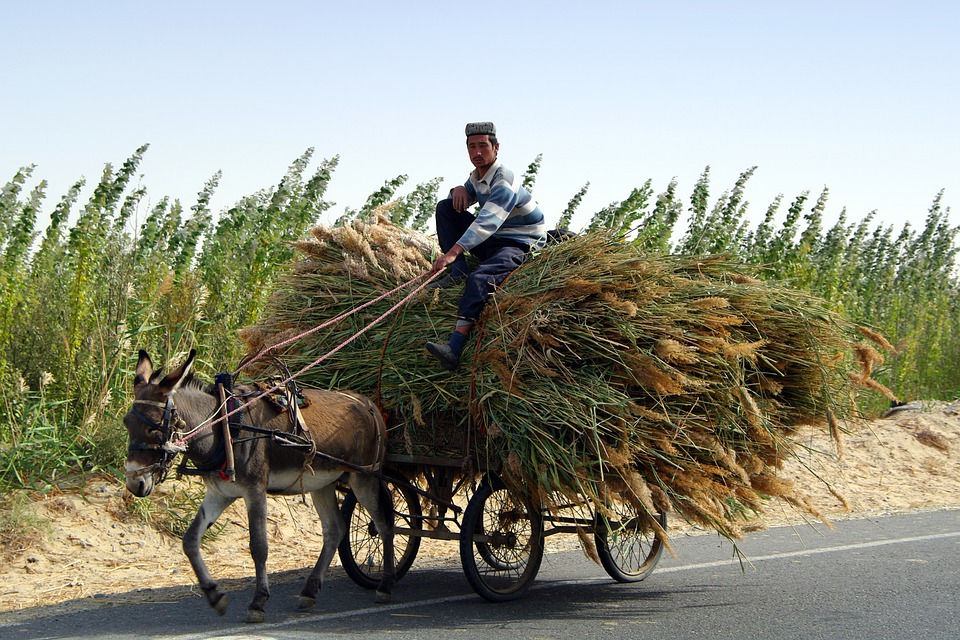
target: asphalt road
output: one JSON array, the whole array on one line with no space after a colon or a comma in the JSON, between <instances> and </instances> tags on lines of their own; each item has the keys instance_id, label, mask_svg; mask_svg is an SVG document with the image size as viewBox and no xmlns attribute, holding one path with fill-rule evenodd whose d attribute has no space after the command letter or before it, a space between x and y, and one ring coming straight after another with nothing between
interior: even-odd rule
<instances>
[{"instance_id":1,"label":"asphalt road","mask_svg":"<svg viewBox=\"0 0 960 640\"><path fill-rule=\"evenodd\" d=\"M267 608L267 622L255 626L242 623L252 590L233 592L231 609L220 619L197 597L154 604L109 606L72 614L51 606L29 621L0 623L0 636L6 640L48 638L168 638L178 640L215 638L389 638L509 640L657 638L767 639L830 638L881 640L907 638L960 638L960 509L838 522L834 531L818 527L779 528L751 534L739 546L746 559L740 564L730 543L710 534L674 539L676 558L665 554L654 574L644 582L628 585L614 583L601 569L578 552L548 553L534 586L518 601L500 604L487 603L472 592L458 566L418 570L417 564L396 587L394 604L374 606L372 593L359 589L339 571L328 581L317 607L306 613L295 609L299 584L276 585Z\"/></svg>"}]
</instances>

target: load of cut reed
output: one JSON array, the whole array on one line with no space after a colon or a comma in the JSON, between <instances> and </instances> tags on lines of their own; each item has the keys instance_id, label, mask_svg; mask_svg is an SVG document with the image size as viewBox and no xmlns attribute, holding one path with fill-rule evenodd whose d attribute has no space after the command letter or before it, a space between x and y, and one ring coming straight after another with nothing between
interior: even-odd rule
<instances>
[{"instance_id":1,"label":"load of cut reed","mask_svg":"<svg viewBox=\"0 0 960 640\"><path fill-rule=\"evenodd\" d=\"M455 372L443 371L423 347L426 341L445 341L454 325L459 289L425 291L298 377L303 385L358 390L374 399L389 418L391 451L399 455L463 457L497 468L507 484L548 507L564 500L586 501L600 512L612 501L624 502L649 515L665 510L734 538L771 498L779 497L814 515L818 512L776 469L801 446L791 438L800 424L820 425L834 434L857 415L856 389L867 387L893 396L870 375L882 358L873 344L889 347L881 337L840 317L819 298L753 278L749 269L726 258L652 255L600 232L549 245L516 270L490 299ZM379 219L313 230L313 239L295 243L300 257L277 287L259 323L240 332L251 355L351 310L428 270L438 250L433 239ZM278 354L294 372L325 356L381 316L402 293L283 347Z\"/></svg>"}]
</instances>

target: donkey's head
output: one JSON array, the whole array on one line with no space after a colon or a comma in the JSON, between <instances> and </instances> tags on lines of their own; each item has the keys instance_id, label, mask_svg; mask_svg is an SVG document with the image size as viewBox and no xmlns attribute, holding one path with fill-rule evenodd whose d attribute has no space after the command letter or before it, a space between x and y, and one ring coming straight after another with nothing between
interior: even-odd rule
<instances>
[{"instance_id":1,"label":"donkey's head","mask_svg":"<svg viewBox=\"0 0 960 640\"><path fill-rule=\"evenodd\" d=\"M155 486L164 480L177 451L172 445L171 439L179 419L173 403L173 396L192 368L196 353L193 349L184 363L163 378L158 380L160 373L154 374L152 361L146 351L140 349L138 362L135 372L133 405L123 419L129 435L128 452L125 466L126 488L137 497L149 496Z\"/></svg>"}]
</instances>

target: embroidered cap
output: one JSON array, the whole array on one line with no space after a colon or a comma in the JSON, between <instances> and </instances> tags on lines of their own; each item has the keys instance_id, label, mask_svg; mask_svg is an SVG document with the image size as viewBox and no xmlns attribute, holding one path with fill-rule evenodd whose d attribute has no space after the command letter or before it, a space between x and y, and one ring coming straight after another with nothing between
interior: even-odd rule
<instances>
[{"instance_id":1,"label":"embroidered cap","mask_svg":"<svg viewBox=\"0 0 960 640\"><path fill-rule=\"evenodd\" d=\"M474 122L466 124L465 131L467 137L475 135L489 135L496 136L496 128L493 122Z\"/></svg>"}]
</instances>

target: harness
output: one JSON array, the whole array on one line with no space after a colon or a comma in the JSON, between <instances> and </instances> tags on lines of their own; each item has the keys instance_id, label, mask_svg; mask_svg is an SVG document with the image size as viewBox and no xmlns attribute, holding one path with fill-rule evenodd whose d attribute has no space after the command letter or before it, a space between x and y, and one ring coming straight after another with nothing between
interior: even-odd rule
<instances>
[{"instance_id":1,"label":"harness","mask_svg":"<svg viewBox=\"0 0 960 640\"><path fill-rule=\"evenodd\" d=\"M191 467L187 458L183 457L177 467L177 478L187 475L205 475L218 470L223 480L235 480L235 474L232 457L227 455L228 451L232 454L234 444L237 440L243 425L231 414L223 428L223 435L211 457L204 465ZM226 403L221 405L229 412L239 407L239 401L232 395L226 398Z\"/></svg>"},{"instance_id":2,"label":"harness","mask_svg":"<svg viewBox=\"0 0 960 640\"><path fill-rule=\"evenodd\" d=\"M224 480L234 481L236 477L233 458L234 446L255 440L268 438L278 446L300 450L305 454L304 469L308 468L316 451L315 443L308 435L296 401L297 393L295 389L287 389L287 395L292 431L288 432L277 429L268 429L242 422L241 415L237 410L244 404L244 399L250 396L259 396L265 399L267 395L259 391L237 396L233 391L229 373L221 373L216 376L220 419L223 431L216 450L205 464L191 467L187 458L183 458L177 468L178 477L185 475L204 475L217 471ZM252 434L242 438L244 432Z\"/></svg>"},{"instance_id":3,"label":"harness","mask_svg":"<svg viewBox=\"0 0 960 640\"><path fill-rule=\"evenodd\" d=\"M206 475L218 471L224 480L235 480L232 454L235 445L259 439L269 438L277 446L296 449L304 453L304 465L299 480L302 486L303 473L308 470L313 474L312 463L315 458L357 471L379 476L385 451L384 432L373 406L352 395L338 391L336 392L366 407L376 428L376 450L373 462L367 465L356 464L319 451L309 433L299 407L298 398L303 397L294 385L287 385L281 406L287 407L291 423L291 431L265 428L240 422L238 410L246 396L258 396L266 400L267 394L257 391L242 395L234 394L230 381L220 378L231 374L218 374L218 393L224 393L217 412L222 416L228 415L228 419L222 419L223 435L209 460L200 466L190 466L185 456L177 466L177 477L188 475ZM154 472L158 484L165 480L176 456L186 451L189 445L176 443L189 427L178 413L171 395L165 402L139 399L133 401L132 415L152 429L160 431L164 439L162 443L129 442L128 452L139 450L160 451L162 456L160 461L133 472L126 472L127 476L136 477ZM137 404L164 408L162 421L158 423L136 408ZM244 432L252 434L241 438Z\"/></svg>"}]
</instances>

